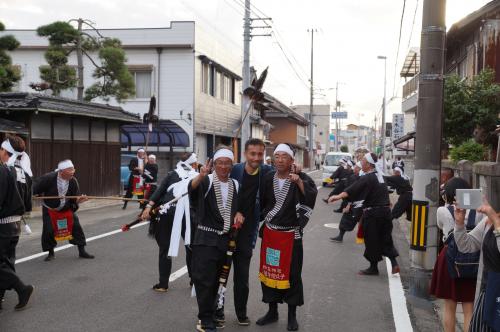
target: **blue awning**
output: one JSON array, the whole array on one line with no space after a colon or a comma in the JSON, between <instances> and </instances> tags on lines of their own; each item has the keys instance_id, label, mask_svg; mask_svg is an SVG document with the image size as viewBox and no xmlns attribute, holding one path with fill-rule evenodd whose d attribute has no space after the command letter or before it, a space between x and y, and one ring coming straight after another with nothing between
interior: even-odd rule
<instances>
[{"instance_id":1,"label":"blue awning","mask_svg":"<svg viewBox=\"0 0 500 332\"><path fill-rule=\"evenodd\" d=\"M189 135L176 123L170 120L161 120L153 126L153 131L149 133L149 146L172 147L189 147ZM123 148L131 146L146 146L146 138L148 134L148 124L128 124L121 126L121 144Z\"/></svg>"}]
</instances>

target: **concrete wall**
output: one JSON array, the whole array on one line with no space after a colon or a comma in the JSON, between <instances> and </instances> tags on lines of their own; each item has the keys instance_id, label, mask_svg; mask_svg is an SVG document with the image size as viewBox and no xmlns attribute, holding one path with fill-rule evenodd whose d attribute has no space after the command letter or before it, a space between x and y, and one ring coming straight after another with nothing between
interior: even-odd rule
<instances>
[{"instance_id":1,"label":"concrete wall","mask_svg":"<svg viewBox=\"0 0 500 332\"><path fill-rule=\"evenodd\" d=\"M463 160L457 163L454 163L450 160L442 160L441 167L447 167L453 169L456 177L460 177L469 182L473 188L478 188L482 189L483 193L489 202L496 211L500 211L500 163L490 162L478 162L473 164L469 161Z\"/></svg>"}]
</instances>

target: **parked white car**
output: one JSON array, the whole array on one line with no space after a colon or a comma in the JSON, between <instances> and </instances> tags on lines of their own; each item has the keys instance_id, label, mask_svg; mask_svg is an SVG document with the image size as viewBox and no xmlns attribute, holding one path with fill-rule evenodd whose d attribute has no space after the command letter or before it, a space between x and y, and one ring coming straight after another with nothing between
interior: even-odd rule
<instances>
[{"instance_id":1,"label":"parked white car","mask_svg":"<svg viewBox=\"0 0 500 332\"><path fill-rule=\"evenodd\" d=\"M338 152L330 152L326 154L324 161L323 167L322 182L324 187L333 183L333 182L330 178L331 174L339 167L339 161L343 158L352 160L352 156L350 153Z\"/></svg>"}]
</instances>

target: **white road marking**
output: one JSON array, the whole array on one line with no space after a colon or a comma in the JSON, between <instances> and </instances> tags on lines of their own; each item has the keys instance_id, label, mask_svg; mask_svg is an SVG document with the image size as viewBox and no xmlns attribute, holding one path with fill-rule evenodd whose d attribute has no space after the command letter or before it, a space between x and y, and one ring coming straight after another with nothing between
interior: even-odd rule
<instances>
[{"instance_id":1,"label":"white road marking","mask_svg":"<svg viewBox=\"0 0 500 332\"><path fill-rule=\"evenodd\" d=\"M176 271L171 274L169 278L169 282L172 282L181 277L188 272L187 266L185 264L183 267Z\"/></svg>"},{"instance_id":2,"label":"white road marking","mask_svg":"<svg viewBox=\"0 0 500 332\"><path fill-rule=\"evenodd\" d=\"M89 238L85 241L89 242L106 237L122 232L122 231L123 230L120 229L105 233L95 236ZM49 254L46 252L42 252L16 260L15 264L17 264L32 260L46 255ZM61 251L75 246L71 244L67 244L54 249L55 252ZM142 222L140 223L135 225L131 227L132 229L146 225L149 222Z\"/></svg>"},{"instance_id":3,"label":"white road marking","mask_svg":"<svg viewBox=\"0 0 500 332\"><path fill-rule=\"evenodd\" d=\"M407 308L406 300L403 289L400 276L400 274L392 275L392 266L389 258L386 258L386 263L388 279L390 295L391 302L393 315L395 324L396 332L404 332L413 331L409 315Z\"/></svg>"},{"instance_id":4,"label":"white road marking","mask_svg":"<svg viewBox=\"0 0 500 332\"><path fill-rule=\"evenodd\" d=\"M328 228L338 229L339 227L339 225L337 224L332 223L328 223L323 225Z\"/></svg>"},{"instance_id":5,"label":"white road marking","mask_svg":"<svg viewBox=\"0 0 500 332\"><path fill-rule=\"evenodd\" d=\"M319 170L312 170L314 171L310 171L306 173L308 175L313 173L316 172L321 171Z\"/></svg>"}]
</instances>

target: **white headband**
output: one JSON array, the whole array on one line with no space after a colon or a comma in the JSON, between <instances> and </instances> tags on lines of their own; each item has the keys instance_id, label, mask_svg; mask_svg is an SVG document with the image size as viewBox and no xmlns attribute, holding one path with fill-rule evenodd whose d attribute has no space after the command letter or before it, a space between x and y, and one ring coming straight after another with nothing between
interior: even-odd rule
<instances>
[{"instance_id":1,"label":"white headband","mask_svg":"<svg viewBox=\"0 0 500 332\"><path fill-rule=\"evenodd\" d=\"M275 148L274 153L275 154L279 152L283 152L291 156L292 159L294 159L294 154L291 148L286 144L281 143Z\"/></svg>"},{"instance_id":2,"label":"white headband","mask_svg":"<svg viewBox=\"0 0 500 332\"><path fill-rule=\"evenodd\" d=\"M405 180L409 180L409 178L400 167L396 167L395 166L394 171L398 171L400 173L401 177L405 179Z\"/></svg>"},{"instance_id":3,"label":"white headband","mask_svg":"<svg viewBox=\"0 0 500 332\"><path fill-rule=\"evenodd\" d=\"M187 164L191 165L192 164L197 162L198 161L197 159L197 155L194 153L192 153L189 157L184 163Z\"/></svg>"},{"instance_id":4,"label":"white headband","mask_svg":"<svg viewBox=\"0 0 500 332\"><path fill-rule=\"evenodd\" d=\"M59 162L57 169L54 171L58 172L69 168L74 168L74 165L70 159Z\"/></svg>"},{"instance_id":5,"label":"white headband","mask_svg":"<svg viewBox=\"0 0 500 332\"><path fill-rule=\"evenodd\" d=\"M147 157L149 158L156 159L156 156L153 154L151 154Z\"/></svg>"},{"instance_id":6,"label":"white headband","mask_svg":"<svg viewBox=\"0 0 500 332\"><path fill-rule=\"evenodd\" d=\"M19 156L21 156L20 163L21 168L23 169L25 173L32 177L31 164L29 156L24 152L19 152L14 149L8 139L6 139L6 140L2 142L1 147L3 149L12 154L12 155L9 159L6 164L9 166L14 166L15 162Z\"/></svg>"},{"instance_id":7,"label":"white headband","mask_svg":"<svg viewBox=\"0 0 500 332\"><path fill-rule=\"evenodd\" d=\"M370 153L366 153L364 156L369 163L375 166L375 173L377 177L379 183L384 183L384 179L383 177L384 173L380 166L374 162L374 161Z\"/></svg>"},{"instance_id":8,"label":"white headband","mask_svg":"<svg viewBox=\"0 0 500 332\"><path fill-rule=\"evenodd\" d=\"M376 164L373 158L372 157L371 153L366 153L364 156L369 163L373 165L377 165Z\"/></svg>"},{"instance_id":9,"label":"white headband","mask_svg":"<svg viewBox=\"0 0 500 332\"><path fill-rule=\"evenodd\" d=\"M141 148L137 150L137 153L141 152L145 152L145 150Z\"/></svg>"},{"instance_id":10,"label":"white headband","mask_svg":"<svg viewBox=\"0 0 500 332\"><path fill-rule=\"evenodd\" d=\"M232 160L230 161L234 161L234 156L233 152L228 149L224 148L217 151L214 156L213 159L214 163L217 159L222 158L228 158Z\"/></svg>"}]
</instances>

